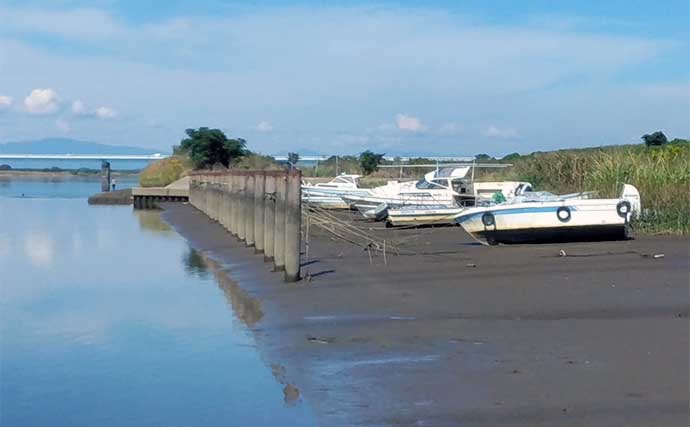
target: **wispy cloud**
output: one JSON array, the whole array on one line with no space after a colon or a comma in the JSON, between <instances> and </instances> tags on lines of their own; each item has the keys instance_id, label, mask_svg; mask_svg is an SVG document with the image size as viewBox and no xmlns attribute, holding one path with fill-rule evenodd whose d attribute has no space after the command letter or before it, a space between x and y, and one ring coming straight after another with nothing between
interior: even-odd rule
<instances>
[{"instance_id":1,"label":"wispy cloud","mask_svg":"<svg viewBox=\"0 0 690 427\"><path fill-rule=\"evenodd\" d=\"M260 121L256 126L256 130L263 133L267 133L272 131L273 127L270 122L266 121Z\"/></svg>"},{"instance_id":2,"label":"wispy cloud","mask_svg":"<svg viewBox=\"0 0 690 427\"><path fill-rule=\"evenodd\" d=\"M493 125L491 125L484 131L484 135L491 138L500 138L509 139L518 137L518 133L515 129L511 128L499 128Z\"/></svg>"},{"instance_id":3,"label":"wispy cloud","mask_svg":"<svg viewBox=\"0 0 690 427\"><path fill-rule=\"evenodd\" d=\"M13 98L5 95L0 95L0 111L6 110L8 109L12 106L13 102Z\"/></svg>"}]
</instances>

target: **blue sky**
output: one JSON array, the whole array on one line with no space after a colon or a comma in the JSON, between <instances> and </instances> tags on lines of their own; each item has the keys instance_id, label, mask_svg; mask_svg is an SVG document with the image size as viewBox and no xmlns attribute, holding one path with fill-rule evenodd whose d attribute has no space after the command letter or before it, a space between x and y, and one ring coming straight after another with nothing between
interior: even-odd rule
<instances>
[{"instance_id":1,"label":"blue sky","mask_svg":"<svg viewBox=\"0 0 690 427\"><path fill-rule=\"evenodd\" d=\"M687 1L516 1L360 2L256 2L155 0L151 1L3 1L0 10L0 142L58 136L108 143L165 149L181 140L185 127L218 126L230 136L245 137L253 150L269 153L304 149L324 153L354 153L367 149L393 154L414 153L465 155L485 152L496 155L559 148L637 142L641 134L660 129L672 137L690 137L690 9Z\"/></svg>"}]
</instances>

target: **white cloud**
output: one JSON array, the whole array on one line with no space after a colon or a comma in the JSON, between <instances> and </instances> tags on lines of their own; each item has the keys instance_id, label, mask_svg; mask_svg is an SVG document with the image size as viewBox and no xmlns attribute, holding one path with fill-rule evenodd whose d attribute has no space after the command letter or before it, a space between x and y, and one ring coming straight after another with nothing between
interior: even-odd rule
<instances>
[{"instance_id":1,"label":"white cloud","mask_svg":"<svg viewBox=\"0 0 690 427\"><path fill-rule=\"evenodd\" d=\"M114 110L108 107L100 107L96 109L94 113L97 118L102 119L112 119L117 117L118 115L117 111Z\"/></svg>"},{"instance_id":2,"label":"white cloud","mask_svg":"<svg viewBox=\"0 0 690 427\"><path fill-rule=\"evenodd\" d=\"M72 113L76 114L77 115L82 115L86 114L85 108L83 102L80 100L74 100L72 104L71 109Z\"/></svg>"},{"instance_id":3,"label":"white cloud","mask_svg":"<svg viewBox=\"0 0 690 427\"><path fill-rule=\"evenodd\" d=\"M396 125L398 129L404 131L417 132L426 130L426 126L423 124L419 118L413 116L409 116L405 114L397 114L396 119Z\"/></svg>"},{"instance_id":4,"label":"white cloud","mask_svg":"<svg viewBox=\"0 0 690 427\"><path fill-rule=\"evenodd\" d=\"M59 107L59 98L56 92L51 89L34 89L24 100L24 108L28 113L38 115L51 114L57 111Z\"/></svg>"},{"instance_id":5,"label":"white cloud","mask_svg":"<svg viewBox=\"0 0 690 427\"><path fill-rule=\"evenodd\" d=\"M499 128L493 125L491 125L484 131L484 135L491 138L498 138L509 139L518 137L518 133L515 129L511 128Z\"/></svg>"},{"instance_id":6,"label":"white cloud","mask_svg":"<svg viewBox=\"0 0 690 427\"><path fill-rule=\"evenodd\" d=\"M256 125L256 130L260 132L266 132L264 133L270 132L274 129L270 122L266 121L262 121Z\"/></svg>"},{"instance_id":7,"label":"white cloud","mask_svg":"<svg viewBox=\"0 0 690 427\"><path fill-rule=\"evenodd\" d=\"M5 110L10 108L13 102L13 100L10 96L0 95L0 111Z\"/></svg>"},{"instance_id":8,"label":"white cloud","mask_svg":"<svg viewBox=\"0 0 690 427\"><path fill-rule=\"evenodd\" d=\"M55 122L56 127L57 127L61 132L66 133L70 132L71 128L68 122L67 122L61 118L58 118Z\"/></svg>"}]
</instances>

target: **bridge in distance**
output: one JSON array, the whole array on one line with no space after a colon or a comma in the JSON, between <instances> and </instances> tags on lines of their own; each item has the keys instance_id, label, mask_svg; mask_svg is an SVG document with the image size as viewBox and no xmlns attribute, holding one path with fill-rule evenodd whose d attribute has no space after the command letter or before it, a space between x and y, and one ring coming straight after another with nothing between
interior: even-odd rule
<instances>
[{"instance_id":1,"label":"bridge in distance","mask_svg":"<svg viewBox=\"0 0 690 427\"><path fill-rule=\"evenodd\" d=\"M24 159L47 160L158 160L170 157L170 154L163 154L157 153L149 155L132 155L110 154L44 154L12 154L0 153L0 159ZM396 160L405 161L415 158L422 158L434 161L442 162L453 161L471 161L475 158L464 156L416 156L412 157L390 156L385 156L384 159L390 161ZM325 161L333 156L299 156L300 162L320 162ZM285 155L273 155L272 157L278 161L287 161L288 157Z\"/></svg>"}]
</instances>

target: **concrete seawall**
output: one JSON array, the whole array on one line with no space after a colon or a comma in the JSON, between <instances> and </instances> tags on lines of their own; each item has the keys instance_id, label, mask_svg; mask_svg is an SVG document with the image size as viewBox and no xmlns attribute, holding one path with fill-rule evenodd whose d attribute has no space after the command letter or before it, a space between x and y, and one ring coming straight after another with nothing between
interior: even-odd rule
<instances>
[{"instance_id":1,"label":"concrete seawall","mask_svg":"<svg viewBox=\"0 0 690 427\"><path fill-rule=\"evenodd\" d=\"M291 283L300 279L301 215L301 172L297 170L280 171L230 170L219 172L198 172L190 175L189 194L190 204L218 223L248 246L254 248L256 254L262 254L267 262L273 262L275 270L284 270L284 280Z\"/></svg>"}]
</instances>

